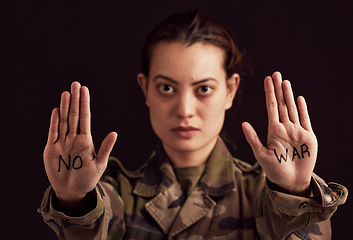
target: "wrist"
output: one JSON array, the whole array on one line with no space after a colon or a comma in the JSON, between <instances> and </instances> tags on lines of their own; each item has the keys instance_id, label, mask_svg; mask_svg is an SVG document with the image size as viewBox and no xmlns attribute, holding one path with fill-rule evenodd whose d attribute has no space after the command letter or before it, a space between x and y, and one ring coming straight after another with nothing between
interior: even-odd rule
<instances>
[{"instance_id":1,"label":"wrist","mask_svg":"<svg viewBox=\"0 0 353 240\"><path fill-rule=\"evenodd\" d=\"M73 204L73 205L82 201L85 197L87 193L83 194L74 195L66 194L59 193L54 191L54 195L55 195L57 201L61 204L67 204L65 205Z\"/></svg>"},{"instance_id":2,"label":"wrist","mask_svg":"<svg viewBox=\"0 0 353 240\"><path fill-rule=\"evenodd\" d=\"M312 197L313 195L313 193L310 180L308 183L301 185L289 185L283 186L285 185L278 184L271 182L268 178L268 186L273 190L289 194L304 197Z\"/></svg>"},{"instance_id":3,"label":"wrist","mask_svg":"<svg viewBox=\"0 0 353 240\"><path fill-rule=\"evenodd\" d=\"M307 197L311 197L312 195L312 189L310 183L309 184L301 186L301 187L296 186L292 188L284 189L284 191L288 192L290 194L298 196Z\"/></svg>"}]
</instances>

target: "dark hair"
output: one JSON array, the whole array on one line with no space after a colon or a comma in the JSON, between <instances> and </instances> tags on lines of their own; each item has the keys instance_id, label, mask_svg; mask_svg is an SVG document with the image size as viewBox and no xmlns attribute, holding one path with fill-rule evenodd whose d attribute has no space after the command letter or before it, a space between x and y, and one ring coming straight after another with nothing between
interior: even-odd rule
<instances>
[{"instance_id":1,"label":"dark hair","mask_svg":"<svg viewBox=\"0 0 353 240\"><path fill-rule=\"evenodd\" d=\"M149 74L150 63L154 48L159 42L170 42L179 41L184 43L188 46L198 42L205 42L219 47L225 51L225 56L224 67L228 78L234 73L242 74L242 54L235 44L229 31L224 26L214 19L203 15L197 9L191 12L179 13L170 16L155 26L146 39L142 49L142 53L140 61L140 70L147 78Z\"/></svg>"}]
</instances>

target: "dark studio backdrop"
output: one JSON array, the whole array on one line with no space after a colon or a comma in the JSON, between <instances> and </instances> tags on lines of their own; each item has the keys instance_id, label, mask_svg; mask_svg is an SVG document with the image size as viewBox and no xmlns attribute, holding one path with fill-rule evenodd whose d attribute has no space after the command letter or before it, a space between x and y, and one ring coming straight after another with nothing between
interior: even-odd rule
<instances>
[{"instance_id":1,"label":"dark studio backdrop","mask_svg":"<svg viewBox=\"0 0 353 240\"><path fill-rule=\"evenodd\" d=\"M199 8L206 14L218 19L231 29L239 45L246 51L254 73L245 79L242 101L234 117L230 119L232 127L230 133L237 146L236 156L251 163L255 160L241 130L241 123L246 120L253 124L264 143L266 139L267 119L263 89L263 78L279 69L285 78L291 80L296 96L306 96L313 127L319 142L319 152L315 172L327 181L335 181L352 190L353 108L353 4L352 0L340 1L280 1L276 2L260 1L185 1L72 1L48 0L44 1L12 1L1 10L5 20L3 51L4 60L1 81L0 95L1 113L0 176L2 217L0 239L46 239L45 225L36 210L40 204L43 193L49 184L43 167L42 154L46 141L51 109L59 106L60 93L70 89L70 83L76 80L89 87L91 93L92 131L96 149L109 131L117 131L119 136L113 152L129 169L134 169L146 161L155 143L143 97L136 81L139 55L144 39L151 28L159 21L172 13ZM351 235L348 221L353 215L350 198L347 203L340 207L332 218L333 239L345 239Z\"/></svg>"}]
</instances>

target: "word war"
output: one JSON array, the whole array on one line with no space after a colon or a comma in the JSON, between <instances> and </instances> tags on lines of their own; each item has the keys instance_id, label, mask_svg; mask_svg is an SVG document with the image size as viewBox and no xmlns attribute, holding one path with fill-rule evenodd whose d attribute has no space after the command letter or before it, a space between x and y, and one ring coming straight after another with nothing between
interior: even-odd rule
<instances>
[{"instance_id":1,"label":"word war","mask_svg":"<svg viewBox=\"0 0 353 240\"><path fill-rule=\"evenodd\" d=\"M300 151L301 153L300 155L298 150L294 145L293 148L292 161L294 161L294 158L297 157L299 159L303 158L306 156L303 154L307 153L307 156L310 157L310 153L307 145L306 144L302 144L300 147ZM285 158L284 156L281 152L280 157L278 155L276 149L274 149L274 153L279 163L281 163L283 159L286 163L288 157L288 153L289 151L290 150L286 149Z\"/></svg>"},{"instance_id":2,"label":"word war","mask_svg":"<svg viewBox=\"0 0 353 240\"><path fill-rule=\"evenodd\" d=\"M63 159L62 155L59 155L58 172L62 171L61 170L61 161L64 164L67 170L70 170L71 167L75 170L82 168L83 164L83 161L80 155L74 157L71 165L71 155L68 155L68 163Z\"/></svg>"}]
</instances>

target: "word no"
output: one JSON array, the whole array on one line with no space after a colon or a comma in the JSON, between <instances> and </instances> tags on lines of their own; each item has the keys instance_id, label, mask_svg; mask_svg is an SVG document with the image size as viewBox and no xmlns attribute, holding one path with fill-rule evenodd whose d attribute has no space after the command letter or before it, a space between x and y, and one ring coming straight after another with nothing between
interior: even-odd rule
<instances>
[{"instance_id":1,"label":"word no","mask_svg":"<svg viewBox=\"0 0 353 240\"><path fill-rule=\"evenodd\" d=\"M293 148L292 161L294 161L294 158L297 157L298 157L298 159L304 158L304 154L307 153L308 157L310 157L310 153L307 145L306 144L302 144L300 147L301 155L299 153L296 147L294 145ZM288 149L286 149L286 153L284 158L283 153L282 155L281 153L279 158L278 155L276 151L276 149L274 149L274 153L276 157L280 164L282 160L287 161L288 155Z\"/></svg>"},{"instance_id":2,"label":"word no","mask_svg":"<svg viewBox=\"0 0 353 240\"><path fill-rule=\"evenodd\" d=\"M77 155L79 156L75 156L72 162L72 168L75 170L82 168L83 164L83 162L81 156ZM61 170L61 161L64 164L67 170L70 170L71 166L71 155L68 155L69 159L68 158L68 163L65 161L61 155L59 155L58 172L62 171Z\"/></svg>"}]
</instances>

